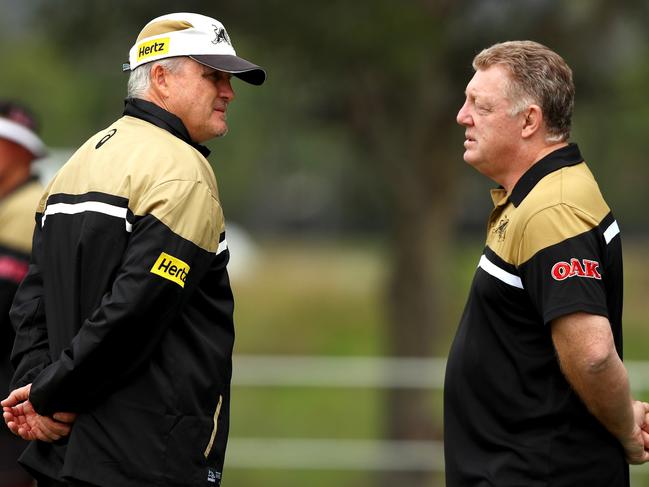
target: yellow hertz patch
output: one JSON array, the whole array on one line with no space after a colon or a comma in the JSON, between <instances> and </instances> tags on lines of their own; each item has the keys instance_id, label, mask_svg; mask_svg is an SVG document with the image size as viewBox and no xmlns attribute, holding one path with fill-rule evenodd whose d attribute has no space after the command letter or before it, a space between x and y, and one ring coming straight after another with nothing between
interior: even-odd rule
<instances>
[{"instance_id":1,"label":"yellow hertz patch","mask_svg":"<svg viewBox=\"0 0 649 487\"><path fill-rule=\"evenodd\" d=\"M150 272L158 275L179 285L184 288L187 275L190 269L189 265L183 261L164 252L162 252L151 269Z\"/></svg>"},{"instance_id":2,"label":"yellow hertz patch","mask_svg":"<svg viewBox=\"0 0 649 487\"><path fill-rule=\"evenodd\" d=\"M168 53L169 49L169 37L161 38L141 43L138 47L137 61L141 60L148 57L160 55Z\"/></svg>"}]
</instances>

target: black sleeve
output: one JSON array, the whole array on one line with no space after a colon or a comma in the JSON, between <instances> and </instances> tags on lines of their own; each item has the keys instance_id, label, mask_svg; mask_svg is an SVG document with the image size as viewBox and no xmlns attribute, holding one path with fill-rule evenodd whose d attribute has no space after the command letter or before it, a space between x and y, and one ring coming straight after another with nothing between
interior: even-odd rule
<instances>
[{"instance_id":1,"label":"black sleeve","mask_svg":"<svg viewBox=\"0 0 649 487\"><path fill-rule=\"evenodd\" d=\"M48 343L48 336L45 315L43 285L40 263L41 249L41 227L40 222L41 216L37 214L32 246L32 256L27 274L17 290L10 312L10 316L16 335L12 352L11 361L15 370L10 386L12 390L32 382L35 377L51 362Z\"/></svg>"},{"instance_id":2,"label":"black sleeve","mask_svg":"<svg viewBox=\"0 0 649 487\"><path fill-rule=\"evenodd\" d=\"M10 361L11 350L15 339L15 334L9 319L9 309L17 287L16 283L4 279L0 279L0 393L4 398L10 392L9 387L13 371Z\"/></svg>"},{"instance_id":3,"label":"black sleeve","mask_svg":"<svg viewBox=\"0 0 649 487\"><path fill-rule=\"evenodd\" d=\"M554 244L539 251L519 268L524 285L534 305L546 324L559 317L576 312L584 312L608 317L606 281L610 277L603 270L606 265L606 246L599 225L593 225L590 229L576 235L568 235ZM557 218L552 218L548 215L538 214L532 223L550 229L557 225ZM563 222L584 217L569 207L565 206L562 208ZM554 233L559 234L563 229L554 229Z\"/></svg>"},{"instance_id":4,"label":"black sleeve","mask_svg":"<svg viewBox=\"0 0 649 487\"><path fill-rule=\"evenodd\" d=\"M9 313L13 299L20 283L24 278L27 272L29 263L29 254L18 251L13 248L2 245L0 247L0 387L3 394L8 393L10 383L13 372L13 368L10 362L11 353L15 338L15 333L9 318Z\"/></svg>"},{"instance_id":5,"label":"black sleeve","mask_svg":"<svg viewBox=\"0 0 649 487\"><path fill-rule=\"evenodd\" d=\"M10 357L12 347L15 337L14 331L9 319L9 312L13 298L18 287L16 283L0 278L0 357Z\"/></svg>"}]
</instances>

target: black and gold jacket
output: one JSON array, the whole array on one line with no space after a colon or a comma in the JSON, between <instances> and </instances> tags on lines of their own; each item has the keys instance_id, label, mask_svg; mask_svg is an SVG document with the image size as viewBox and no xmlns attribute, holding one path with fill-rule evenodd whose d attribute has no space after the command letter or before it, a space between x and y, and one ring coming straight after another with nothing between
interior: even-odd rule
<instances>
[{"instance_id":1,"label":"black and gold jacket","mask_svg":"<svg viewBox=\"0 0 649 487\"><path fill-rule=\"evenodd\" d=\"M129 99L123 117L87 141L60 170L48 186L37 210L32 261L12 307L12 318L17 334L12 360L16 368L14 387L33 382L30 398L36 410L43 415L66 410L80 413L68 438L53 444L34 442L20 460L27 468L57 479L78 479L102 486L138 487L151 485L186 486L220 484L228 431L232 347L234 338L232 293L226 268L229 257L215 176L206 158L209 150L192 142L179 118L146 101Z\"/></svg>"}]
</instances>

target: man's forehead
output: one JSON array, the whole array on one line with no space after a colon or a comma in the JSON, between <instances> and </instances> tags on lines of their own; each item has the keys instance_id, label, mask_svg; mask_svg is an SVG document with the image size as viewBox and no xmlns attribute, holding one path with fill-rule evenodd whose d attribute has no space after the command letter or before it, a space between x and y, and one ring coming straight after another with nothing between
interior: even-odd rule
<instances>
[{"instance_id":1,"label":"man's forehead","mask_svg":"<svg viewBox=\"0 0 649 487\"><path fill-rule=\"evenodd\" d=\"M468 83L465 90L465 95L488 95L503 94L508 81L508 75L506 70L503 66L495 65L485 69L478 69L472 78Z\"/></svg>"}]
</instances>

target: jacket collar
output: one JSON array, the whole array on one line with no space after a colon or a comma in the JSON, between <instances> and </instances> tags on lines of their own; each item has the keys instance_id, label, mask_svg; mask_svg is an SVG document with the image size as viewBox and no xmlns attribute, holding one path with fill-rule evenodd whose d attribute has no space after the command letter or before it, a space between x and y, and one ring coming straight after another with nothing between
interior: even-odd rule
<instances>
[{"instance_id":1,"label":"jacket collar","mask_svg":"<svg viewBox=\"0 0 649 487\"><path fill-rule=\"evenodd\" d=\"M193 142L186 128L180 118L155 104L145 100L134 98L127 98L125 101L125 108L123 114L137 118L148 122L167 131L193 147L200 152L203 156L207 158L211 151L205 146Z\"/></svg>"},{"instance_id":2,"label":"jacket collar","mask_svg":"<svg viewBox=\"0 0 649 487\"><path fill-rule=\"evenodd\" d=\"M581 163L583 160L577 144L572 143L550 153L536 163L529 169L523 175L516 184L509 198L509 199L517 208L524 199L539 181L549 174L559 169Z\"/></svg>"}]
</instances>

